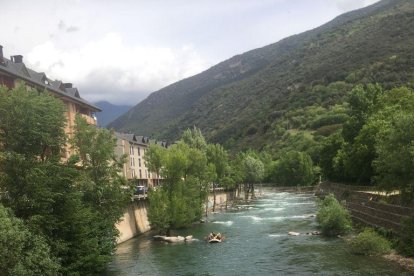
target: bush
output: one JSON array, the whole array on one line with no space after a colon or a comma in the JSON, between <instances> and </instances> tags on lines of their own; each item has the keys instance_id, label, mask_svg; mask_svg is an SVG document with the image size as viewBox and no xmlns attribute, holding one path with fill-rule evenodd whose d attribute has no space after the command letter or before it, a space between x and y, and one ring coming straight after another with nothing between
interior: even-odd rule
<instances>
[{"instance_id":1,"label":"bush","mask_svg":"<svg viewBox=\"0 0 414 276\"><path fill-rule=\"evenodd\" d=\"M414 217L411 217L411 218L404 221L402 228L400 239L398 243L397 250L400 254L410 257L414 257Z\"/></svg>"},{"instance_id":2,"label":"bush","mask_svg":"<svg viewBox=\"0 0 414 276\"><path fill-rule=\"evenodd\" d=\"M352 228L351 220L349 212L337 201L333 195L327 195L323 200L319 201L319 210L317 214L317 220L321 229L323 234L327 236L334 236L342 234L348 233Z\"/></svg>"},{"instance_id":3,"label":"bush","mask_svg":"<svg viewBox=\"0 0 414 276\"><path fill-rule=\"evenodd\" d=\"M375 230L367 228L356 237L349 243L352 253L360 255L371 255L369 256L378 255L382 255L388 253L391 249L391 245L389 241L385 238L378 234Z\"/></svg>"}]
</instances>

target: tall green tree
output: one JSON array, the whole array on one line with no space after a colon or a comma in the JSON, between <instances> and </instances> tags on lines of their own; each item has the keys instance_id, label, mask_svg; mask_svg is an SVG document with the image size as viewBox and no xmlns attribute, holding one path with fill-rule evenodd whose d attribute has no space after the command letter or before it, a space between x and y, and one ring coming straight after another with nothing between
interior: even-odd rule
<instances>
[{"instance_id":1,"label":"tall green tree","mask_svg":"<svg viewBox=\"0 0 414 276\"><path fill-rule=\"evenodd\" d=\"M194 126L194 128L185 130L181 138L182 141L192 148L195 148L204 152L207 150L207 143L204 137L201 132L201 130Z\"/></svg>"},{"instance_id":2,"label":"tall green tree","mask_svg":"<svg viewBox=\"0 0 414 276\"><path fill-rule=\"evenodd\" d=\"M151 144L146 151L144 156L146 164L147 167L150 172L155 172L157 175L157 181L156 185L158 186L160 184L159 182L160 172L162 168L162 161L163 151L165 151L165 148L157 144Z\"/></svg>"},{"instance_id":3,"label":"tall green tree","mask_svg":"<svg viewBox=\"0 0 414 276\"><path fill-rule=\"evenodd\" d=\"M345 143L343 143L341 149L336 157L336 163L343 165L344 175L345 179L360 184L370 184L370 180L373 174L372 162L376 156L374 145L376 128L368 128L366 125L372 115L376 113L381 106L381 100L385 92L380 85L369 84L365 86L357 85L351 92L348 100L349 104L349 118L343 127L342 133Z\"/></svg>"},{"instance_id":4,"label":"tall green tree","mask_svg":"<svg viewBox=\"0 0 414 276\"><path fill-rule=\"evenodd\" d=\"M213 212L215 211L216 199L216 184L222 184L223 181L226 176L226 171L228 167L228 154L224 148L219 144L208 144L207 149L207 159L210 164L214 165L214 167L216 178L213 180L214 182L212 186L213 190Z\"/></svg>"},{"instance_id":5,"label":"tall green tree","mask_svg":"<svg viewBox=\"0 0 414 276\"><path fill-rule=\"evenodd\" d=\"M57 275L59 271L60 265L57 259L54 258L50 251L50 248L43 237L31 233L28 228L21 219L16 218L11 211L0 204L0 274L5 276L20 275Z\"/></svg>"},{"instance_id":6,"label":"tall green tree","mask_svg":"<svg viewBox=\"0 0 414 276\"><path fill-rule=\"evenodd\" d=\"M12 210L15 216L23 221L29 231L37 237L44 237L44 241L50 247L51 259L59 260L60 267L59 274L95 274L105 269L115 248L115 240L117 233L113 226L122 214L121 207L129 191L121 190L119 175L115 172L118 164L113 160L107 160L113 153L113 139L108 139L108 133L93 136L93 130L87 131L86 123L77 121L76 138L72 143L79 142L74 148L79 155L65 162L61 161L61 152L65 149L66 139L64 130L65 122L63 102L45 92L29 91L24 86L11 90L0 88L0 191L8 196L0 197L1 204Z\"/></svg>"},{"instance_id":7,"label":"tall green tree","mask_svg":"<svg viewBox=\"0 0 414 276\"><path fill-rule=\"evenodd\" d=\"M25 157L25 159L40 159L42 161L48 158L60 158L60 153L62 145L64 145L66 138L64 131L65 120L64 113L64 105L58 100L46 92L40 93L33 91L28 91L24 85L20 85L11 91L4 86L0 86L0 129L1 133L0 140L0 144L3 150L16 153Z\"/></svg>"},{"instance_id":8,"label":"tall green tree","mask_svg":"<svg viewBox=\"0 0 414 276\"><path fill-rule=\"evenodd\" d=\"M321 147L319 154L320 156L319 160L319 164L322 170L324 177L330 180L341 181L345 180L344 173L344 169L337 163L335 163L335 158L340 150L344 147L344 140L341 133L337 132L326 139L322 142Z\"/></svg>"},{"instance_id":9,"label":"tall green tree","mask_svg":"<svg viewBox=\"0 0 414 276\"><path fill-rule=\"evenodd\" d=\"M401 88L396 88L390 91L384 96L383 103L383 107L371 121L370 125L377 125L376 139L375 146L377 157L373 163L376 172L375 181L383 188L389 191L397 189L401 191L404 198L408 202L414 200L414 184L413 180L414 162L414 130L410 127L414 121L414 90L403 87Z\"/></svg>"},{"instance_id":10,"label":"tall green tree","mask_svg":"<svg viewBox=\"0 0 414 276\"><path fill-rule=\"evenodd\" d=\"M254 155L250 153L246 153L241 163L241 168L243 173L244 191L245 195L245 199L248 200L249 196L249 192L251 194L251 198L255 198L254 184L259 182L263 179L264 175L264 166L260 159L254 157Z\"/></svg>"},{"instance_id":11,"label":"tall green tree","mask_svg":"<svg viewBox=\"0 0 414 276\"><path fill-rule=\"evenodd\" d=\"M313 166L312 160L308 154L301 152L293 151L289 151L281 156L280 160L276 164L273 175L272 179L277 185L286 186L303 186L310 185L314 181Z\"/></svg>"},{"instance_id":12,"label":"tall green tree","mask_svg":"<svg viewBox=\"0 0 414 276\"><path fill-rule=\"evenodd\" d=\"M148 218L152 227L160 232L170 235L172 229L185 227L201 218L202 214L202 204L207 193L206 189L210 180L206 179L207 165L207 160L204 153L200 150L189 146L185 143L181 141L162 152L161 161L161 175L163 178L163 183L162 187L149 193L150 205L148 211ZM151 164L151 158L147 161Z\"/></svg>"},{"instance_id":13,"label":"tall green tree","mask_svg":"<svg viewBox=\"0 0 414 276\"><path fill-rule=\"evenodd\" d=\"M104 270L111 257L116 248L116 239L119 233L115 226L122 216L125 208L130 200L132 188L120 173L124 162L124 158L118 159L115 153L116 139L113 134L109 130L98 128L92 125L87 124L86 120L77 115L75 122L75 130L73 139L70 140L75 153L72 157L72 161L78 161L76 165L79 172L79 177L75 180L75 184L78 190L82 192L82 200L86 207L90 209L91 214L95 221L89 225L90 230L94 235L86 245L90 247L89 251L81 250L85 255L82 265L88 265L87 269Z\"/></svg>"}]
</instances>

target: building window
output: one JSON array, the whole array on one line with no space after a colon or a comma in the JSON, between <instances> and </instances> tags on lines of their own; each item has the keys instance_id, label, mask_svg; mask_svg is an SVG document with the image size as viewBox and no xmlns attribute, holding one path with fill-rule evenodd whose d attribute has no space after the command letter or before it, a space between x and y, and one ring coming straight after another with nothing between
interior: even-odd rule
<instances>
[{"instance_id":1,"label":"building window","mask_svg":"<svg viewBox=\"0 0 414 276\"><path fill-rule=\"evenodd\" d=\"M139 178L142 179L142 172L143 171L139 170Z\"/></svg>"},{"instance_id":2,"label":"building window","mask_svg":"<svg viewBox=\"0 0 414 276\"><path fill-rule=\"evenodd\" d=\"M133 155L134 154L134 150L133 145L130 145L130 155Z\"/></svg>"},{"instance_id":3,"label":"building window","mask_svg":"<svg viewBox=\"0 0 414 276\"><path fill-rule=\"evenodd\" d=\"M134 157L131 157L130 160L130 166L133 167L135 166Z\"/></svg>"},{"instance_id":4,"label":"building window","mask_svg":"<svg viewBox=\"0 0 414 276\"><path fill-rule=\"evenodd\" d=\"M140 156L140 147L138 147L138 156Z\"/></svg>"},{"instance_id":5,"label":"building window","mask_svg":"<svg viewBox=\"0 0 414 276\"><path fill-rule=\"evenodd\" d=\"M131 171L131 178L135 178L135 171L133 168Z\"/></svg>"},{"instance_id":6,"label":"building window","mask_svg":"<svg viewBox=\"0 0 414 276\"><path fill-rule=\"evenodd\" d=\"M139 163L139 167L141 167L141 159L140 158L138 159Z\"/></svg>"}]
</instances>

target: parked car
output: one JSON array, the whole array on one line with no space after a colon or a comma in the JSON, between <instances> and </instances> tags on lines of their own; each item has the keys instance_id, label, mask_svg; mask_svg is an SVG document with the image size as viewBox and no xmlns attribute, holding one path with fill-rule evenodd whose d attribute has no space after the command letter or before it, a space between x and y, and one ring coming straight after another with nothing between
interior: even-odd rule
<instances>
[{"instance_id":1,"label":"parked car","mask_svg":"<svg viewBox=\"0 0 414 276\"><path fill-rule=\"evenodd\" d=\"M135 191L134 194L137 195L143 195L147 192L147 188L144 186L140 185L138 186L137 186Z\"/></svg>"}]
</instances>

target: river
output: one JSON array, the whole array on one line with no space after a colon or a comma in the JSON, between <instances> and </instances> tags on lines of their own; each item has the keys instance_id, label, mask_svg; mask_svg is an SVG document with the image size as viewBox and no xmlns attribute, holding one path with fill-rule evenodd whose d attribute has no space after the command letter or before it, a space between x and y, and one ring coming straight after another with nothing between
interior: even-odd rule
<instances>
[{"instance_id":1,"label":"river","mask_svg":"<svg viewBox=\"0 0 414 276\"><path fill-rule=\"evenodd\" d=\"M277 193L268 191L260 198L248 204L240 205L237 210L210 215L207 223L198 224L191 228L173 233L185 236L191 234L201 241L179 244L170 244L152 241L150 232L125 242L119 245L116 254L105 275L317 275L399 275L404 274L396 264L388 262L378 257L366 257L352 255L343 240L338 238L327 238L305 234L317 230L317 223L314 215L316 211L316 198L311 194ZM203 241L203 237L212 231L221 232L226 236L226 240L220 244L209 244ZM301 236L290 236L286 234L290 231L301 232Z\"/></svg>"}]
</instances>

